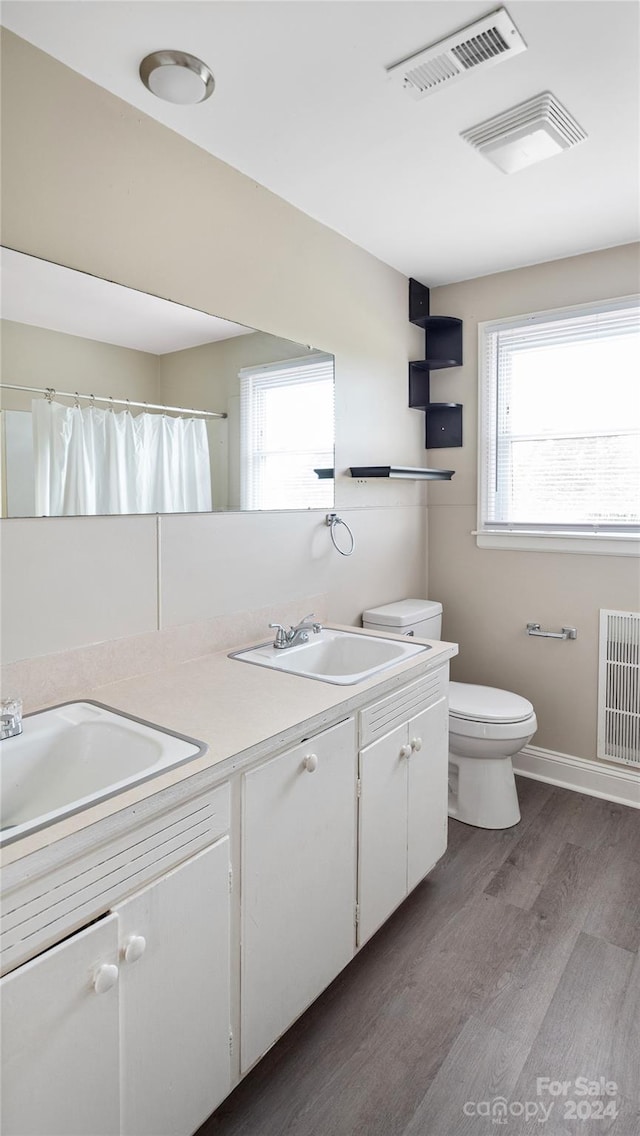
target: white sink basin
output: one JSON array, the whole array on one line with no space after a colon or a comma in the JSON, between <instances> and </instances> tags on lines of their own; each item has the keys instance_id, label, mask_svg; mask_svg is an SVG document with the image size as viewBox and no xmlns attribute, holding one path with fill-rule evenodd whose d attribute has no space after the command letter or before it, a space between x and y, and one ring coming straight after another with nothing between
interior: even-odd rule
<instances>
[{"instance_id":1,"label":"white sink basin","mask_svg":"<svg viewBox=\"0 0 640 1136\"><path fill-rule=\"evenodd\" d=\"M271 643L231 654L232 658L301 676L341 685L351 685L364 680L377 673L413 656L431 649L428 645L413 643L407 640L393 640L367 635L361 635L335 630L325 629L317 635L311 634L308 642L277 650Z\"/></svg>"},{"instance_id":2,"label":"white sink basin","mask_svg":"<svg viewBox=\"0 0 640 1136\"><path fill-rule=\"evenodd\" d=\"M76 702L62 705L24 718L22 734L0 742L0 843L7 843L156 776L206 752L206 745L120 713L94 702Z\"/></svg>"}]
</instances>

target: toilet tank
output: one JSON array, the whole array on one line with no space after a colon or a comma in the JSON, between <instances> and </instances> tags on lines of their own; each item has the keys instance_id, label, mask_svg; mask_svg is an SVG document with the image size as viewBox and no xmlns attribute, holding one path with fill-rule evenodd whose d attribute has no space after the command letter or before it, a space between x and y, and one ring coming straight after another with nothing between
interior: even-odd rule
<instances>
[{"instance_id":1,"label":"toilet tank","mask_svg":"<svg viewBox=\"0 0 640 1136\"><path fill-rule=\"evenodd\" d=\"M437 640L441 639L442 605L434 601L415 599L406 599L369 609L364 612L362 618L363 627L367 629Z\"/></svg>"}]
</instances>

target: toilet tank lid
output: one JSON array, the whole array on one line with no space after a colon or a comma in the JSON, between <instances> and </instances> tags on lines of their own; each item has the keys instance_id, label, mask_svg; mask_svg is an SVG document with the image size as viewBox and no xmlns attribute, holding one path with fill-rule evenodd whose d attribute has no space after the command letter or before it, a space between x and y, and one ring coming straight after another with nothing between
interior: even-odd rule
<instances>
[{"instance_id":1,"label":"toilet tank lid","mask_svg":"<svg viewBox=\"0 0 640 1136\"><path fill-rule=\"evenodd\" d=\"M440 616L442 612L442 604L434 601L419 599L406 599L369 609L364 612L362 617L364 622L374 623L382 626L397 627L403 627Z\"/></svg>"},{"instance_id":2,"label":"toilet tank lid","mask_svg":"<svg viewBox=\"0 0 640 1136\"><path fill-rule=\"evenodd\" d=\"M517 694L496 688L452 681L449 686L449 710L451 716L486 722L517 722L527 720L534 712L533 706L528 700Z\"/></svg>"}]
</instances>

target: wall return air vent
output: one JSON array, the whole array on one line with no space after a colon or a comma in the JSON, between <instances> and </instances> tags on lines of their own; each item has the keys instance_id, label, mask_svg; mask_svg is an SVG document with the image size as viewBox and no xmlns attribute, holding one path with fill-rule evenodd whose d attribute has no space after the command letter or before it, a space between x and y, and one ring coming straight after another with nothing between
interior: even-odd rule
<instances>
[{"instance_id":1,"label":"wall return air vent","mask_svg":"<svg viewBox=\"0 0 640 1136\"><path fill-rule=\"evenodd\" d=\"M588 136L577 122L550 92L545 92L463 132L461 136L495 165L505 173L512 173L573 147Z\"/></svg>"},{"instance_id":2,"label":"wall return air vent","mask_svg":"<svg viewBox=\"0 0 640 1136\"><path fill-rule=\"evenodd\" d=\"M470 25L387 68L388 77L398 82L413 98L420 99L470 73L496 64L526 50L526 45L505 9L500 8Z\"/></svg>"},{"instance_id":3,"label":"wall return air vent","mask_svg":"<svg viewBox=\"0 0 640 1136\"><path fill-rule=\"evenodd\" d=\"M602 759L640 767L640 613L601 609L600 614L597 757Z\"/></svg>"}]
</instances>

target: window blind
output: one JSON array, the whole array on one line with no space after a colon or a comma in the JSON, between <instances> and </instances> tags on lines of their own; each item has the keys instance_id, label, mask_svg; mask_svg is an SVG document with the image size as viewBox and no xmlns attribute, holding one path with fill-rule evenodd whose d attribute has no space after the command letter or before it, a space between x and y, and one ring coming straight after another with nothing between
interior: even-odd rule
<instances>
[{"instance_id":1,"label":"window blind","mask_svg":"<svg viewBox=\"0 0 640 1136\"><path fill-rule=\"evenodd\" d=\"M482 327L480 342L481 389L480 448L481 494L479 528L483 531L507 531L604 533L638 531L640 524L640 330L638 298L487 324Z\"/></svg>"},{"instance_id":2,"label":"window blind","mask_svg":"<svg viewBox=\"0 0 640 1136\"><path fill-rule=\"evenodd\" d=\"M241 387L241 505L247 509L325 508L333 506L333 480L320 480L313 470L334 466L334 386L333 359L330 355L317 355L242 370L239 374Z\"/></svg>"}]
</instances>

